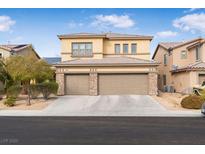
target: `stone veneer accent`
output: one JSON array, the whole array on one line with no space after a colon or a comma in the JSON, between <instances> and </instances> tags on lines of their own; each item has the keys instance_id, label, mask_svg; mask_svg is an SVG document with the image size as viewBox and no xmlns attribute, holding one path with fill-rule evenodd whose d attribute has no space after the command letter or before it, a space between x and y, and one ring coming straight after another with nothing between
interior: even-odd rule
<instances>
[{"instance_id":1,"label":"stone veneer accent","mask_svg":"<svg viewBox=\"0 0 205 154\"><path fill-rule=\"evenodd\" d=\"M89 94L92 96L97 96L98 94L98 76L97 72L90 72L89 77L89 86L90 84L89 90Z\"/></svg>"},{"instance_id":2,"label":"stone veneer accent","mask_svg":"<svg viewBox=\"0 0 205 154\"><path fill-rule=\"evenodd\" d=\"M65 80L64 73L57 73L56 76L56 82L58 83L59 87L57 93L57 95L64 95L65 93L65 86L64 88L65 84Z\"/></svg>"},{"instance_id":3,"label":"stone veneer accent","mask_svg":"<svg viewBox=\"0 0 205 154\"><path fill-rule=\"evenodd\" d=\"M89 95L95 96L98 95L98 74L96 70L95 69L91 69L89 75ZM153 70L149 70L152 71L148 73L148 85L149 83L148 95L156 95L158 94L157 81L157 73ZM57 94L60 95L65 95L65 78L64 71L60 71L56 72L56 82L57 82L59 86Z\"/></svg>"},{"instance_id":4,"label":"stone veneer accent","mask_svg":"<svg viewBox=\"0 0 205 154\"><path fill-rule=\"evenodd\" d=\"M148 74L148 81L149 87L148 94L151 95L157 95L158 94L157 81L157 73L151 72Z\"/></svg>"}]
</instances>

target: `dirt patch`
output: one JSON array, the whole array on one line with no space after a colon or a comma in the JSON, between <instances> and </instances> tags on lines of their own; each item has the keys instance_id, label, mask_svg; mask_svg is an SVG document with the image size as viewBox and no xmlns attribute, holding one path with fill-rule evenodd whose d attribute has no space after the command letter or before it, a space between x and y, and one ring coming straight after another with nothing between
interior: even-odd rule
<instances>
[{"instance_id":1,"label":"dirt patch","mask_svg":"<svg viewBox=\"0 0 205 154\"><path fill-rule=\"evenodd\" d=\"M198 111L194 109L186 109L182 107L180 103L181 103L181 100L185 97L189 95L183 95L179 93L168 93L160 92L159 96L153 96L154 99L158 101L158 102L166 108L170 110L187 110L191 111L189 110Z\"/></svg>"},{"instance_id":2,"label":"dirt patch","mask_svg":"<svg viewBox=\"0 0 205 154\"><path fill-rule=\"evenodd\" d=\"M5 98L3 98L0 102L0 110L41 110L45 108L54 101L57 97L53 96L47 100L45 100L41 97L40 97L36 99L32 99L31 101L31 105L29 107L27 104L27 96L25 95L20 95L15 104L15 106L11 107L9 107L3 104L3 103L5 100Z\"/></svg>"}]
</instances>

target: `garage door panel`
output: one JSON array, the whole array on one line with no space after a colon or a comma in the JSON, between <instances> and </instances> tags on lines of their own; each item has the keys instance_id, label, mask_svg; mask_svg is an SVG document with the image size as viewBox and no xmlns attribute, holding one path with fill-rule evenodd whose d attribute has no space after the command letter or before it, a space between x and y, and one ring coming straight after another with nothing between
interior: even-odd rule
<instances>
[{"instance_id":1,"label":"garage door panel","mask_svg":"<svg viewBox=\"0 0 205 154\"><path fill-rule=\"evenodd\" d=\"M141 94L143 95L148 93L148 75L146 74L100 74L99 77L99 94L104 95L113 95L134 94Z\"/></svg>"},{"instance_id":2,"label":"garage door panel","mask_svg":"<svg viewBox=\"0 0 205 154\"><path fill-rule=\"evenodd\" d=\"M87 74L79 74L75 75L67 75L66 78L66 94L69 95L89 95L89 75Z\"/></svg>"}]
</instances>

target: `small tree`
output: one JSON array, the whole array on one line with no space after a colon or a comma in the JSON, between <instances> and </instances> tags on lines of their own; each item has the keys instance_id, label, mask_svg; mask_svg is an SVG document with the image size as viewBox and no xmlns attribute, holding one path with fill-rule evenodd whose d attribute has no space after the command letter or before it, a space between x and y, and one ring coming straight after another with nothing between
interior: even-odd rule
<instances>
[{"instance_id":1,"label":"small tree","mask_svg":"<svg viewBox=\"0 0 205 154\"><path fill-rule=\"evenodd\" d=\"M43 97L43 98L47 100L49 98L50 94L57 94L58 86L58 84L56 82L52 81L47 81L43 82L39 84L38 84L40 92L42 93Z\"/></svg>"},{"instance_id":2,"label":"small tree","mask_svg":"<svg viewBox=\"0 0 205 154\"><path fill-rule=\"evenodd\" d=\"M12 86L14 83L14 81L8 71L7 71L5 62L1 59L0 62L0 81L3 83L4 87L4 92L8 93L7 92L8 88Z\"/></svg>"},{"instance_id":3,"label":"small tree","mask_svg":"<svg viewBox=\"0 0 205 154\"><path fill-rule=\"evenodd\" d=\"M37 59L33 57L19 56L11 56L6 62L6 68L11 76L14 80L15 81L20 81L27 91L28 95L28 104L26 105L32 105L30 104L31 94L31 82L41 81L49 79L49 80L52 79L53 75L54 72L53 72L48 64L44 61L40 60L35 60Z\"/></svg>"}]
</instances>

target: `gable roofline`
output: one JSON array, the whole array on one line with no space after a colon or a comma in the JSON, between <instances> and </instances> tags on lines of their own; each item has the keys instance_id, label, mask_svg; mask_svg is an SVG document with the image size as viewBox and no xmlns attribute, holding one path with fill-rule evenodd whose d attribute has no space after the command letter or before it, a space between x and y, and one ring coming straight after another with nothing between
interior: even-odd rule
<instances>
[{"instance_id":1,"label":"gable roofline","mask_svg":"<svg viewBox=\"0 0 205 154\"><path fill-rule=\"evenodd\" d=\"M69 39L76 38L100 38L115 39L139 39L152 40L153 38L153 36L138 35L128 34L112 33L104 33L100 34L94 33L75 33L73 34L57 35L57 36L60 40L63 39L67 39L71 38Z\"/></svg>"},{"instance_id":2,"label":"gable roofline","mask_svg":"<svg viewBox=\"0 0 205 154\"><path fill-rule=\"evenodd\" d=\"M155 50L154 55L153 53L152 59L154 59L156 54L157 54L158 48L161 47L168 51L169 50L174 50L175 49L183 46L197 41L204 40L204 39L200 37L198 38L187 41L179 43L181 42L174 42L179 44L175 45L174 45L170 47L167 47L163 45L164 42L159 43L156 49ZM165 42L168 43L172 43L170 42Z\"/></svg>"},{"instance_id":3,"label":"gable roofline","mask_svg":"<svg viewBox=\"0 0 205 154\"><path fill-rule=\"evenodd\" d=\"M24 49L31 47L32 49L32 50L36 56L40 59L41 59L41 58L35 50L32 44L13 44L11 45L0 45L0 48L5 50L9 52L19 52L23 50Z\"/></svg>"},{"instance_id":4,"label":"gable roofline","mask_svg":"<svg viewBox=\"0 0 205 154\"><path fill-rule=\"evenodd\" d=\"M0 44L0 48L8 51L10 51L12 50L8 48L1 45Z\"/></svg>"},{"instance_id":5,"label":"gable roofline","mask_svg":"<svg viewBox=\"0 0 205 154\"><path fill-rule=\"evenodd\" d=\"M201 44L205 43L205 40L202 41L198 42L197 42L193 44L192 44L186 48L189 50L199 45L203 45Z\"/></svg>"}]
</instances>

